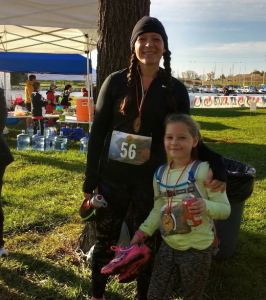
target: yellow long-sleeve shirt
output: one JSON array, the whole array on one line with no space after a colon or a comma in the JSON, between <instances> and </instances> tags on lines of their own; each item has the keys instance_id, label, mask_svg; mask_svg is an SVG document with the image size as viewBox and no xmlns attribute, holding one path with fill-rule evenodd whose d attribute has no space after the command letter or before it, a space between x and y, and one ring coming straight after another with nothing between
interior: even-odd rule
<instances>
[{"instance_id":1,"label":"yellow long-sleeve shirt","mask_svg":"<svg viewBox=\"0 0 266 300\"><path fill-rule=\"evenodd\" d=\"M201 192L206 205L206 211L202 216L202 222L199 226L191 228L191 232L184 234L179 234L164 236L162 236L166 243L172 248L180 250L186 250L190 248L201 250L205 249L211 245L213 241L214 235L210 221L210 218L215 219L226 219L230 215L231 209L226 193L216 192L210 192L210 189L204 187L204 182L206 179L209 168L209 164L206 162L202 162L199 166L197 173L195 177L197 185ZM167 197L162 197L157 200L155 200L154 207L147 219L140 227L141 230L150 236L159 228L159 222L161 210L167 203ZM172 186L175 185L177 179L180 175L183 168L177 169L170 170L168 178L168 186ZM181 203L183 197L187 194L181 194L173 197L173 203ZM156 179L154 177L154 191L155 197L159 196L159 193ZM187 172L184 172L179 181L179 184L187 181ZM161 182L166 185L166 177L165 175ZM167 188L161 187L161 192L165 192ZM166 174L170 166L168 166L164 174ZM190 166L186 169L189 170Z\"/></svg>"},{"instance_id":2,"label":"yellow long-sleeve shirt","mask_svg":"<svg viewBox=\"0 0 266 300\"><path fill-rule=\"evenodd\" d=\"M26 81L25 92L25 99L26 103L31 103L31 95L33 91L33 89L32 82L28 80Z\"/></svg>"}]
</instances>

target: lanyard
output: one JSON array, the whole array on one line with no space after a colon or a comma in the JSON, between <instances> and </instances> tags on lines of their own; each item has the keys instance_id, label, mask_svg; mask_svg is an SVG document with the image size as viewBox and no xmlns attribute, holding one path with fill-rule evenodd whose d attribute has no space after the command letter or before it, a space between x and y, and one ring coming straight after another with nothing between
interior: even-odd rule
<instances>
[{"instance_id":1,"label":"lanyard","mask_svg":"<svg viewBox=\"0 0 266 300\"><path fill-rule=\"evenodd\" d=\"M188 165L191 163L191 160L190 160L183 169L174 186L174 188L172 192L171 198L169 201L168 192L168 186L167 188L168 177L171 167L171 163L172 165L173 161L169 164L169 168L167 173L166 182L166 188L167 204L167 214L169 215L171 211L171 208L173 197L174 196L176 187L180 179Z\"/></svg>"},{"instance_id":2,"label":"lanyard","mask_svg":"<svg viewBox=\"0 0 266 300\"><path fill-rule=\"evenodd\" d=\"M139 105L138 89L137 84L136 86L136 96L137 108L139 113L139 117L141 117L141 112L146 96L150 86L148 88L144 94L143 87L142 85L142 99L140 104ZM142 79L141 81L141 86L142 84Z\"/></svg>"}]
</instances>

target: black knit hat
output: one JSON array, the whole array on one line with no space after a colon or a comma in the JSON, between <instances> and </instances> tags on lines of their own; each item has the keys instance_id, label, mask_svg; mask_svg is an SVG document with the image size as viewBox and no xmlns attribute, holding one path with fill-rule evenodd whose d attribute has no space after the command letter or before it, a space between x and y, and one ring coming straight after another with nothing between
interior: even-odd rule
<instances>
[{"instance_id":1,"label":"black knit hat","mask_svg":"<svg viewBox=\"0 0 266 300\"><path fill-rule=\"evenodd\" d=\"M168 38L164 27L160 21L156 18L145 16L138 21L133 30L130 43L131 51L132 53L134 50L134 46L137 39L139 35L150 32L154 32L159 34L161 35L164 42L164 47L167 51L168 49Z\"/></svg>"}]
</instances>

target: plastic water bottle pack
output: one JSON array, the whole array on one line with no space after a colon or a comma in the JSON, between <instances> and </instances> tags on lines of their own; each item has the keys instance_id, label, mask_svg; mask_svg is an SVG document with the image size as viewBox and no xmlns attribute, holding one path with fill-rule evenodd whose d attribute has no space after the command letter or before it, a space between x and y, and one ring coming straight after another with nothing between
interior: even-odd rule
<instances>
[{"instance_id":1,"label":"plastic water bottle pack","mask_svg":"<svg viewBox=\"0 0 266 300\"><path fill-rule=\"evenodd\" d=\"M50 129L45 126L47 125L44 125L44 135L42 135L46 138L50 135L51 131Z\"/></svg>"},{"instance_id":2,"label":"plastic water bottle pack","mask_svg":"<svg viewBox=\"0 0 266 300\"><path fill-rule=\"evenodd\" d=\"M50 132L52 133L46 138L45 143L45 150L47 151L51 150L55 150L55 144L56 136L54 132Z\"/></svg>"},{"instance_id":3,"label":"plastic water bottle pack","mask_svg":"<svg viewBox=\"0 0 266 300\"><path fill-rule=\"evenodd\" d=\"M38 129L36 136L35 134L32 138L32 150L39 151L44 151L44 147L45 141L44 135L43 137Z\"/></svg>"},{"instance_id":4,"label":"plastic water bottle pack","mask_svg":"<svg viewBox=\"0 0 266 300\"><path fill-rule=\"evenodd\" d=\"M22 130L22 133L18 135L17 136L17 150L29 150L30 148L30 136L24 132L26 131L24 130Z\"/></svg>"},{"instance_id":5,"label":"plastic water bottle pack","mask_svg":"<svg viewBox=\"0 0 266 300\"><path fill-rule=\"evenodd\" d=\"M67 144L67 137L65 136L64 135L62 131L61 130L59 137L58 135L55 139L55 150L59 152L66 152Z\"/></svg>"},{"instance_id":6,"label":"plastic water bottle pack","mask_svg":"<svg viewBox=\"0 0 266 300\"><path fill-rule=\"evenodd\" d=\"M26 131L26 132L29 136L31 141L33 134L34 136L34 130L32 125L30 125L30 126Z\"/></svg>"},{"instance_id":7,"label":"plastic water bottle pack","mask_svg":"<svg viewBox=\"0 0 266 300\"><path fill-rule=\"evenodd\" d=\"M86 133L85 137L81 138L80 141L80 153L84 153L87 154L88 152L88 143L89 139L88 137L88 133Z\"/></svg>"}]
</instances>

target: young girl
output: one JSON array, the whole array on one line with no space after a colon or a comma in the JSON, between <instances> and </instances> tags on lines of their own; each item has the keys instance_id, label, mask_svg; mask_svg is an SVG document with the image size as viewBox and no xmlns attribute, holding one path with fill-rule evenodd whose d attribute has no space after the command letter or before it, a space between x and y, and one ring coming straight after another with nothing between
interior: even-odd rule
<instances>
[{"instance_id":1,"label":"young girl","mask_svg":"<svg viewBox=\"0 0 266 300\"><path fill-rule=\"evenodd\" d=\"M174 114L167 117L164 143L166 151L172 159L171 163L165 168L161 178L158 178L158 170L156 171L153 184L154 188L155 200L154 207L147 219L140 227L133 238L131 244L141 244L159 228L162 235L163 241L158 252L155 265L153 272L148 294L148 299L153 300L170 299L172 295L172 287L174 283L174 272L175 268L179 268L184 294L184 300L198 300L202 299L204 290L210 269L212 253L212 243L214 239L214 235L211 223L211 219L226 219L230 213L230 205L227 198L226 193L216 192L210 192L210 189L203 186L206 179L209 168L208 162L202 162L194 173L195 177L195 185L202 195L197 202L193 203L189 210L194 216L202 219L202 223L198 226L193 227L189 226L184 217L184 212L182 206L182 198L189 195L188 190L191 184L188 180L188 172L193 168L193 164L199 164L196 147L201 137L197 124L190 116L182 114Z\"/></svg>"}]
</instances>

